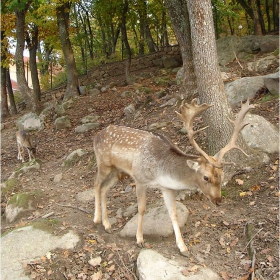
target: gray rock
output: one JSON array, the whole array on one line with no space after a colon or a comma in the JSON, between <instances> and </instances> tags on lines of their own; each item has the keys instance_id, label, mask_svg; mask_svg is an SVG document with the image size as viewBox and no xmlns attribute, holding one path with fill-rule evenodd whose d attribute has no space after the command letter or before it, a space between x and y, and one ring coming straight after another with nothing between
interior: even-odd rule
<instances>
[{"instance_id":1,"label":"gray rock","mask_svg":"<svg viewBox=\"0 0 280 280\"><path fill-rule=\"evenodd\" d=\"M182 62L179 60L175 58L173 57L175 56L166 56L162 57L162 60L164 68L174 68L178 67L182 65Z\"/></svg>"},{"instance_id":2,"label":"gray rock","mask_svg":"<svg viewBox=\"0 0 280 280\"><path fill-rule=\"evenodd\" d=\"M244 123L249 123L249 125L245 126L241 132L244 139L251 148L259 149L267 153L272 153L279 152L279 130L273 125L265 119L263 117L248 113L244 119Z\"/></svg>"},{"instance_id":3,"label":"gray rock","mask_svg":"<svg viewBox=\"0 0 280 280\"><path fill-rule=\"evenodd\" d=\"M75 128L75 132L77 133L81 133L89 131L95 128L100 126L100 123L86 123L84 124L79 126Z\"/></svg>"},{"instance_id":4,"label":"gray rock","mask_svg":"<svg viewBox=\"0 0 280 280\"><path fill-rule=\"evenodd\" d=\"M77 198L75 199L81 202L89 202L93 201L95 196L94 194L94 190L93 189L90 189L86 190L77 194L75 198Z\"/></svg>"},{"instance_id":5,"label":"gray rock","mask_svg":"<svg viewBox=\"0 0 280 280\"><path fill-rule=\"evenodd\" d=\"M84 150L82 149L78 149L74 151L69 154L66 158L66 159L62 165L63 166L70 166L74 164L78 158L82 157L84 155L88 153Z\"/></svg>"},{"instance_id":6,"label":"gray rock","mask_svg":"<svg viewBox=\"0 0 280 280\"><path fill-rule=\"evenodd\" d=\"M24 275L24 263L28 263L34 259L42 257L48 252L57 248L66 249L73 249L79 241L79 236L70 231L62 236L55 236L39 229L35 229L31 226L19 228L1 237L1 280L30 280L30 278Z\"/></svg>"},{"instance_id":7,"label":"gray rock","mask_svg":"<svg viewBox=\"0 0 280 280\"><path fill-rule=\"evenodd\" d=\"M14 171L9 178L10 179L14 178L18 178L21 174L38 170L41 168L41 163L37 160L33 160L25 163L19 168Z\"/></svg>"},{"instance_id":8,"label":"gray rock","mask_svg":"<svg viewBox=\"0 0 280 280\"><path fill-rule=\"evenodd\" d=\"M54 123L55 129L58 130L66 128L71 128L72 125L71 124L70 120L68 116L63 116L58 118L57 118Z\"/></svg>"},{"instance_id":9,"label":"gray rock","mask_svg":"<svg viewBox=\"0 0 280 280\"><path fill-rule=\"evenodd\" d=\"M148 209L144 216L143 229L143 235L155 235L167 237L173 234L173 227L167 210L164 204L163 206ZM121 231L120 235L124 237L134 237L136 233L137 229L138 213L129 221ZM180 227L184 226L187 220L189 212L187 208L180 202L176 202L178 215L178 221Z\"/></svg>"},{"instance_id":10,"label":"gray rock","mask_svg":"<svg viewBox=\"0 0 280 280\"><path fill-rule=\"evenodd\" d=\"M227 84L225 87L226 93L228 97L229 102L231 106L235 106L241 102L253 97L258 90L264 86L264 80L262 76L259 76L255 77L246 77L239 79Z\"/></svg>"},{"instance_id":11,"label":"gray rock","mask_svg":"<svg viewBox=\"0 0 280 280\"><path fill-rule=\"evenodd\" d=\"M97 121L100 117L101 116L93 115L88 115L81 119L81 121L83 124L88 123L92 123Z\"/></svg>"},{"instance_id":12,"label":"gray rock","mask_svg":"<svg viewBox=\"0 0 280 280\"><path fill-rule=\"evenodd\" d=\"M129 118L133 117L134 113L135 115L135 108L134 104L132 104L128 105L128 106L124 108L124 114L127 115L125 116Z\"/></svg>"},{"instance_id":13,"label":"gray rock","mask_svg":"<svg viewBox=\"0 0 280 280\"><path fill-rule=\"evenodd\" d=\"M137 259L137 267L139 280L163 280L161 279L170 280L220 280L221 278L213 271L209 268L197 265L197 270L190 272L188 276L183 275L183 271L186 269L186 265L182 265L175 261L166 258L161 255L153 250L147 249L142 249Z\"/></svg>"},{"instance_id":14,"label":"gray rock","mask_svg":"<svg viewBox=\"0 0 280 280\"><path fill-rule=\"evenodd\" d=\"M79 91L81 95L86 95L87 93L87 87L85 86L79 86Z\"/></svg>"},{"instance_id":15,"label":"gray rock","mask_svg":"<svg viewBox=\"0 0 280 280\"><path fill-rule=\"evenodd\" d=\"M263 76L264 80L264 86L268 89L271 94L275 94L279 95L279 72L276 73Z\"/></svg>"},{"instance_id":16,"label":"gray rock","mask_svg":"<svg viewBox=\"0 0 280 280\"><path fill-rule=\"evenodd\" d=\"M27 213L29 214L32 210L36 209L36 206L41 203L44 198L44 193L39 191L34 192L20 193L19 193L12 196L8 202L5 211L6 220L9 224L10 223L14 221L23 216L23 214Z\"/></svg>"},{"instance_id":17,"label":"gray rock","mask_svg":"<svg viewBox=\"0 0 280 280\"><path fill-rule=\"evenodd\" d=\"M61 181L62 177L62 173L57 174L54 178L54 181L55 183L59 183Z\"/></svg>"},{"instance_id":18,"label":"gray rock","mask_svg":"<svg viewBox=\"0 0 280 280\"><path fill-rule=\"evenodd\" d=\"M99 89L98 88L94 88L89 90L89 95L91 95L95 97L99 95L101 93Z\"/></svg>"},{"instance_id":19,"label":"gray rock","mask_svg":"<svg viewBox=\"0 0 280 280\"><path fill-rule=\"evenodd\" d=\"M246 65L248 65L248 70L253 71L261 72L266 70L272 67L273 66L279 66L279 62L277 58L275 56L271 55L260 59L254 62L250 62Z\"/></svg>"},{"instance_id":20,"label":"gray rock","mask_svg":"<svg viewBox=\"0 0 280 280\"><path fill-rule=\"evenodd\" d=\"M43 122L40 117L36 114L32 112L24 115L18 120L16 125L19 130L25 130L29 131L36 130L40 130L44 128Z\"/></svg>"}]
</instances>

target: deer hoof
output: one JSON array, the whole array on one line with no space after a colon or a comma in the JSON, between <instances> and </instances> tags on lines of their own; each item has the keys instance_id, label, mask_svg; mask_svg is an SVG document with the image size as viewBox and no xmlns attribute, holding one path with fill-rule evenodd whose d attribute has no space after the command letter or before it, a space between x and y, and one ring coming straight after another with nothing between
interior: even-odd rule
<instances>
[{"instance_id":1,"label":"deer hoof","mask_svg":"<svg viewBox=\"0 0 280 280\"><path fill-rule=\"evenodd\" d=\"M145 248L145 245L143 241L138 243L137 241L137 246L140 248Z\"/></svg>"},{"instance_id":2,"label":"deer hoof","mask_svg":"<svg viewBox=\"0 0 280 280\"><path fill-rule=\"evenodd\" d=\"M190 255L189 251L187 250L184 250L180 251L180 254L186 257L189 257Z\"/></svg>"}]
</instances>

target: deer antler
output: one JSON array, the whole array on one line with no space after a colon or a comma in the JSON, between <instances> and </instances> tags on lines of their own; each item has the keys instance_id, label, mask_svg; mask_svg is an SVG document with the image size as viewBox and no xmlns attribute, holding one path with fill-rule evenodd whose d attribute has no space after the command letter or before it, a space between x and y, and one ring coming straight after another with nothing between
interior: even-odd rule
<instances>
[{"instance_id":1,"label":"deer antler","mask_svg":"<svg viewBox=\"0 0 280 280\"><path fill-rule=\"evenodd\" d=\"M222 160L225 154L232 149L237 149L244 153L247 157L248 156L241 148L237 146L236 141L238 137L239 133L248 123L244 124L242 124L243 121L245 116L248 112L251 109L255 108L255 106L251 104L249 104L249 100L248 98L246 103L242 104L241 109L238 115L234 121L230 119L229 120L234 126L234 130L230 140L228 144L217 153L214 157L214 158L218 163L218 164L222 165L224 164Z\"/></svg>"},{"instance_id":2,"label":"deer antler","mask_svg":"<svg viewBox=\"0 0 280 280\"><path fill-rule=\"evenodd\" d=\"M177 112L176 112L179 117L183 120L184 126L186 128L189 140L192 145L196 150L198 152L210 163L216 167L222 168L215 161L215 159L211 158L206 152L201 149L195 140L194 137L195 134L207 128L209 126L200 129L196 131L193 130L193 124L195 117L196 117L209 108L214 105L203 104L199 105L197 105L197 100L196 98L192 100L190 104L186 103L183 103L180 107L182 113L181 114Z\"/></svg>"}]
</instances>

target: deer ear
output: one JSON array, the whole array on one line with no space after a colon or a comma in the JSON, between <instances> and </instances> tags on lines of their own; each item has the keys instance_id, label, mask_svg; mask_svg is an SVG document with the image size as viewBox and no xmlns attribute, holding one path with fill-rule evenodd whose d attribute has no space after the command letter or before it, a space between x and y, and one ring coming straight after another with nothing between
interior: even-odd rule
<instances>
[{"instance_id":1,"label":"deer ear","mask_svg":"<svg viewBox=\"0 0 280 280\"><path fill-rule=\"evenodd\" d=\"M197 172L200 167L200 164L198 162L190 160L187 160L187 164L189 167Z\"/></svg>"}]
</instances>

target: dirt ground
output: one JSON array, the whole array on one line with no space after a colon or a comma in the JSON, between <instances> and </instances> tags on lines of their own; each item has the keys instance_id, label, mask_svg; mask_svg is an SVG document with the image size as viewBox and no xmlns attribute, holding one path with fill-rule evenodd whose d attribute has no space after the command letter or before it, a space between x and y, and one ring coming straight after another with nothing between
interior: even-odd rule
<instances>
[{"instance_id":1,"label":"dirt ground","mask_svg":"<svg viewBox=\"0 0 280 280\"><path fill-rule=\"evenodd\" d=\"M96 170L92 145L92 138L99 130L110 124L126 125L146 129L151 123L167 121L167 127L158 131L170 139L183 150L190 146L186 136L178 131L183 127L175 112L179 106L160 107L166 100L156 98L155 92L162 90L170 95L179 90L177 86L160 86L154 83L153 77L162 75L162 71L152 69L149 76L141 80L141 85L150 89L148 93L139 94L137 104L142 107L141 115L135 120L126 118L123 109L136 100L131 97L120 97L121 92L131 89L135 90L135 86L117 87L117 92L111 89L96 98L89 96L81 96L67 112L71 120L72 128L58 131L54 130L53 119L47 119L45 129L37 134L39 144L37 157L43 163L40 170L24 174L20 178L20 187L15 192L42 190L46 198L30 215L10 224L5 223L5 217L2 215L2 233L15 228L31 224L49 230L55 234L62 234L71 229L80 235L81 243L74 251L64 250L57 250L26 265L26 272L34 279L136 279L136 260L141 249L136 246L136 240L120 238L118 234L129 218L118 218L111 234L106 233L102 227L93 225L94 201L84 202L77 201L76 194L92 188ZM251 261L254 261L255 279L279 279L279 201L278 154L270 155L270 163L254 169L249 173L236 175L223 190L223 204L219 207L213 207L209 201L199 194L194 194L180 201L188 207L190 214L187 225L182 229L183 237L191 252L190 257L186 258L184 265L190 270L199 264L209 267L218 273L222 279L251 279ZM12 124L19 116L3 120L7 124L1 135L2 143L1 155L2 173L1 182L6 181L13 171L22 164L17 159L17 149L15 139L16 127ZM108 208L111 217L115 217L118 211L136 203L135 188L127 178L111 189L108 195ZM257 105L254 112L264 117L277 126L279 122L279 100L271 98L270 94L261 91L252 102ZM145 237L146 247L151 248L169 258L178 259L179 255L174 236L168 238L154 237ZM89 132L78 134L73 129L80 124L81 118L90 114L100 115L101 126ZM85 149L88 153L80 159L71 167L61 167L67 155L79 148ZM147 205L156 204L163 201L159 190L148 190ZM97 256L101 256L102 261L99 267L90 266L87 261ZM7 203L13 192L2 198L2 214ZM251 238L255 251L254 258L249 253L249 242ZM54 176L63 172L62 180L58 183L54 183ZM171 81L175 79L175 74L167 71ZM201 137L197 140L203 146L205 139ZM51 214L47 219L42 219L42 215ZM133 187L130 191L126 191L128 185ZM248 238L248 227L251 234Z\"/></svg>"}]
</instances>

